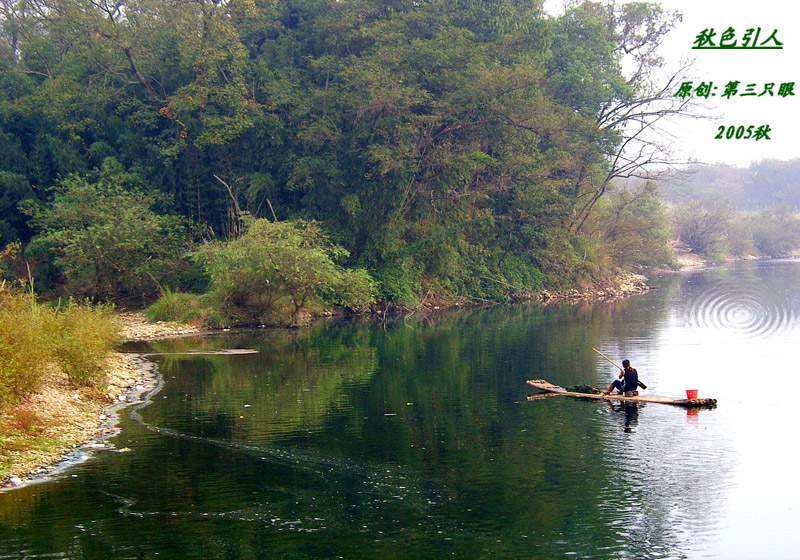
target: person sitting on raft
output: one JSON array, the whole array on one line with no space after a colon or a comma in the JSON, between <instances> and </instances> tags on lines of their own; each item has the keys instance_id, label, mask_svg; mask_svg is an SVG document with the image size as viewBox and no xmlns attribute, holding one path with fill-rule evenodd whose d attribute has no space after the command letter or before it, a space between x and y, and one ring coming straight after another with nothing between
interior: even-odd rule
<instances>
[{"instance_id":1,"label":"person sitting on raft","mask_svg":"<svg viewBox=\"0 0 800 560\"><path fill-rule=\"evenodd\" d=\"M619 394L626 396L638 396L638 387L640 386L637 369L631 367L629 359L624 359L622 363L623 367L619 373L619 378L611 383L605 393L607 396L615 390L619 391Z\"/></svg>"}]
</instances>

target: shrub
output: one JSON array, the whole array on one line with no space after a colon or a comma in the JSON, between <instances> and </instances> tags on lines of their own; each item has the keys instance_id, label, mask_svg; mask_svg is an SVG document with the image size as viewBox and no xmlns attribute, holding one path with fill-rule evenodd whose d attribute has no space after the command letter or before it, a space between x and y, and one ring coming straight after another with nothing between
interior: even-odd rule
<instances>
[{"instance_id":1,"label":"shrub","mask_svg":"<svg viewBox=\"0 0 800 560\"><path fill-rule=\"evenodd\" d=\"M118 338L119 329L108 306L93 307L89 305L70 302L62 309L40 304L32 294L15 292L0 283L0 407L18 401L40 387L50 367L57 366L67 375L70 382L77 385L95 384L102 381L102 369L107 355Z\"/></svg>"},{"instance_id":2,"label":"shrub","mask_svg":"<svg viewBox=\"0 0 800 560\"><path fill-rule=\"evenodd\" d=\"M735 217L733 211L729 206L721 205L709 207L694 202L682 205L674 209L674 217L675 227L678 238L696 253L715 260L721 259L728 250L727 246L728 232Z\"/></svg>"},{"instance_id":3,"label":"shrub","mask_svg":"<svg viewBox=\"0 0 800 560\"><path fill-rule=\"evenodd\" d=\"M147 317L150 321L174 321L187 323L198 321L203 321L209 312L202 296L198 294L175 292L165 288L162 292L158 300L148 307L145 313Z\"/></svg>"},{"instance_id":4,"label":"shrub","mask_svg":"<svg viewBox=\"0 0 800 560\"><path fill-rule=\"evenodd\" d=\"M100 384L105 381L103 368L109 351L118 342L120 330L109 306L92 306L88 304L80 304L70 301L64 310L58 313L58 336L54 346L54 356L56 361L67 376L70 382L76 385L89 385Z\"/></svg>"},{"instance_id":5,"label":"shrub","mask_svg":"<svg viewBox=\"0 0 800 560\"><path fill-rule=\"evenodd\" d=\"M753 215L749 221L755 247L761 255L774 257L787 256L800 247L800 218L788 209L765 211Z\"/></svg>"},{"instance_id":6,"label":"shrub","mask_svg":"<svg viewBox=\"0 0 800 560\"><path fill-rule=\"evenodd\" d=\"M696 203L691 203L676 208L675 217L677 232L681 240L696 252L713 259L720 260L727 255L740 256L753 253L763 256L776 257L787 256L800 247L800 217L788 208L770 209L754 213L735 212L726 206L706 207Z\"/></svg>"},{"instance_id":7,"label":"shrub","mask_svg":"<svg viewBox=\"0 0 800 560\"><path fill-rule=\"evenodd\" d=\"M211 280L210 300L230 322L246 323L259 322L299 324L302 320L302 314L312 308L335 304L356 308L364 307L374 301L376 291L374 282L366 272L349 270L336 263L349 255L346 250L332 243L318 223L301 221L271 222L267 220L249 218L246 223L246 230L240 238L222 243L210 243L195 254L205 265Z\"/></svg>"},{"instance_id":8,"label":"shrub","mask_svg":"<svg viewBox=\"0 0 800 560\"><path fill-rule=\"evenodd\" d=\"M331 285L331 292L329 300L339 305L358 311L366 309L368 306L375 302L375 295L377 291L377 284L366 269L360 268L350 270L343 270L337 282Z\"/></svg>"},{"instance_id":9,"label":"shrub","mask_svg":"<svg viewBox=\"0 0 800 560\"><path fill-rule=\"evenodd\" d=\"M415 308L419 306L420 302L419 296L420 286L420 274L413 266L390 266L381 271L379 276L382 296L388 301L402 308Z\"/></svg>"},{"instance_id":10,"label":"shrub","mask_svg":"<svg viewBox=\"0 0 800 560\"><path fill-rule=\"evenodd\" d=\"M20 431L27 434L32 434L37 432L41 429L42 421L38 414L26 406L20 405L13 412L13 427Z\"/></svg>"},{"instance_id":11,"label":"shrub","mask_svg":"<svg viewBox=\"0 0 800 560\"><path fill-rule=\"evenodd\" d=\"M668 243L672 234L665 204L658 196L656 189L649 183L641 187L628 188L620 186L601 200L590 219L589 230L602 246L597 253L604 253L607 257L606 261L597 263L601 269L608 271L613 269L613 265L634 265L639 264L649 266L669 265L673 259ZM683 231L685 236L688 232L688 226Z\"/></svg>"},{"instance_id":12,"label":"shrub","mask_svg":"<svg viewBox=\"0 0 800 560\"><path fill-rule=\"evenodd\" d=\"M725 246L731 255L739 257L746 255L758 254L753 238L753 233L750 222L746 217L746 214L740 213L738 217L730 222L726 233L726 241Z\"/></svg>"},{"instance_id":13,"label":"shrub","mask_svg":"<svg viewBox=\"0 0 800 560\"><path fill-rule=\"evenodd\" d=\"M507 283L510 295L514 299L524 299L531 296L542 289L544 280L544 275L525 258L518 256L512 256L503 260L499 267Z\"/></svg>"},{"instance_id":14,"label":"shrub","mask_svg":"<svg viewBox=\"0 0 800 560\"><path fill-rule=\"evenodd\" d=\"M14 294L4 287L0 287L0 405L15 401L29 393L38 389L49 365L51 354L52 329L54 325L52 313L48 308L38 305L32 295L24 294ZM51 335L43 338L44 333Z\"/></svg>"}]
</instances>

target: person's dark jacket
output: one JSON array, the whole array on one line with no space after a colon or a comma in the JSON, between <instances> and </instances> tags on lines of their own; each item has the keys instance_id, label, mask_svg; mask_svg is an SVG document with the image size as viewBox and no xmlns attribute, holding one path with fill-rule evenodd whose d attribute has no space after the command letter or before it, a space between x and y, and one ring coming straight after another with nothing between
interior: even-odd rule
<instances>
[{"instance_id":1,"label":"person's dark jacket","mask_svg":"<svg viewBox=\"0 0 800 560\"><path fill-rule=\"evenodd\" d=\"M624 371L624 391L636 391L638 388L638 373L636 369L632 367L627 367Z\"/></svg>"}]
</instances>

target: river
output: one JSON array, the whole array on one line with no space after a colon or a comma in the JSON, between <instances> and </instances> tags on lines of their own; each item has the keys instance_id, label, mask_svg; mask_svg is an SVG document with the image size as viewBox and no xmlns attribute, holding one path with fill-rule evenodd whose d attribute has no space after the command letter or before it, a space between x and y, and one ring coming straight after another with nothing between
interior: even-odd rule
<instances>
[{"instance_id":1,"label":"river","mask_svg":"<svg viewBox=\"0 0 800 560\"><path fill-rule=\"evenodd\" d=\"M800 547L796 397L792 380L800 336L800 262L775 260L661 277L649 294L592 306L513 306L443 313L435 318L405 318L381 326L358 321L327 322L305 330L241 332L152 343L147 349L158 353L253 347L258 355L155 356L166 383L149 405L124 413L115 451L102 451L56 479L0 495L0 558L529 558L797 558ZM525 379L544 378L560 385L607 384L616 372L591 351L593 345L615 357L629 357L653 395L681 395L687 387L719 400L718 409L695 412L658 404L625 407L558 397L528 402Z\"/></svg>"}]
</instances>

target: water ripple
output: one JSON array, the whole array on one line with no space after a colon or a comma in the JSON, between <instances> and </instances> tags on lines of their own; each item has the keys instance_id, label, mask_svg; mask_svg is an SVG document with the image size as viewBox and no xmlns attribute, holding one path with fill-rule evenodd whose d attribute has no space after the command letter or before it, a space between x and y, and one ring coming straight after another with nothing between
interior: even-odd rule
<instances>
[{"instance_id":1,"label":"water ripple","mask_svg":"<svg viewBox=\"0 0 800 560\"><path fill-rule=\"evenodd\" d=\"M696 331L720 331L748 338L762 339L782 334L797 325L798 313L790 300L777 293L765 289L763 283L743 283L717 282L692 295L684 311L684 322Z\"/></svg>"}]
</instances>

